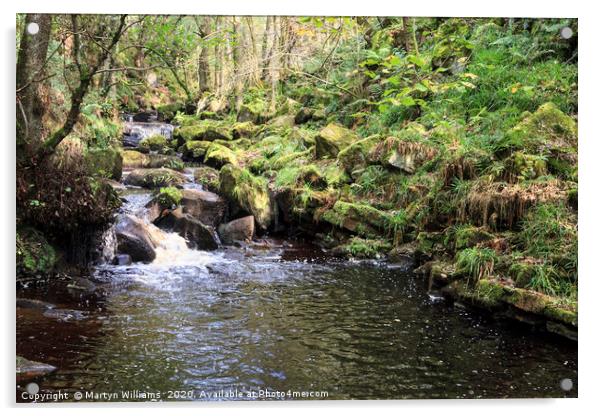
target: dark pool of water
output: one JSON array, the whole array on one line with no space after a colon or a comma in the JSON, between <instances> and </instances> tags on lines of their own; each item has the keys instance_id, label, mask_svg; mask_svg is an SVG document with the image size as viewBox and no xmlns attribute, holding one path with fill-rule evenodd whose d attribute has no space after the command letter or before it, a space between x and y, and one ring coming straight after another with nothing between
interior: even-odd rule
<instances>
[{"instance_id":1,"label":"dark pool of water","mask_svg":"<svg viewBox=\"0 0 602 416\"><path fill-rule=\"evenodd\" d=\"M243 394L237 399L246 399L248 393L327 392L329 399L471 398L528 397L573 397L577 395L577 344L533 333L512 323L496 323L478 313L450 305L428 294L423 281L406 272L385 265L307 260L308 253L294 247L281 249L231 249L210 254L194 252L155 265L101 268L95 277L99 289L93 294L83 294L58 284L42 289L20 289L17 296L44 299L61 307L88 311L87 319L63 322L31 309L17 309L17 354L57 366L59 371L37 381L43 392L76 391L119 394L123 391L160 392L162 401L171 399L169 391L182 391L179 396L198 399L228 399L209 395ZM561 390L559 384L565 378L572 379L575 387L569 393Z\"/></svg>"}]
</instances>

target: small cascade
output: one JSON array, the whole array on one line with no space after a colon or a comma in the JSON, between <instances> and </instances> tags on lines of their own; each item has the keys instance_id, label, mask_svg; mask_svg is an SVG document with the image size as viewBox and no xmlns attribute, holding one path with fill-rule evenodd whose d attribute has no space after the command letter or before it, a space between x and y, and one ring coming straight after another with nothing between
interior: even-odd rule
<instances>
[{"instance_id":1,"label":"small cascade","mask_svg":"<svg viewBox=\"0 0 602 416\"><path fill-rule=\"evenodd\" d=\"M136 147L142 139L156 135L161 135L165 137L170 141L173 137L174 126L170 124L161 122L148 122L134 121L133 116L126 116L126 121L124 122L123 135L123 145L126 147Z\"/></svg>"}]
</instances>

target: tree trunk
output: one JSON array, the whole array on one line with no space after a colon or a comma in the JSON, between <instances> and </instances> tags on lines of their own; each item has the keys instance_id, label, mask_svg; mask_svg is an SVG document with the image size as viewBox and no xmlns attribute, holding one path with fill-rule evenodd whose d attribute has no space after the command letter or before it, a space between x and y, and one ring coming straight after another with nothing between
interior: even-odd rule
<instances>
[{"instance_id":1,"label":"tree trunk","mask_svg":"<svg viewBox=\"0 0 602 416\"><path fill-rule=\"evenodd\" d=\"M234 36L233 54L234 78L235 102L235 107L236 111L239 111L243 103L243 91L244 85L242 71L242 48L243 40L239 22L237 16L232 16L232 32Z\"/></svg>"},{"instance_id":2,"label":"tree trunk","mask_svg":"<svg viewBox=\"0 0 602 416\"><path fill-rule=\"evenodd\" d=\"M42 143L47 133L43 120L49 105L49 86L45 79L48 47L52 23L52 17L48 14L27 14L19 50L16 72L16 85L17 91L16 95L17 145L22 152L16 152L22 156L31 155ZM34 35L28 33L27 28L30 23L37 23L40 32Z\"/></svg>"},{"instance_id":3,"label":"tree trunk","mask_svg":"<svg viewBox=\"0 0 602 416\"><path fill-rule=\"evenodd\" d=\"M269 109L270 113L275 113L277 102L277 92L280 75L280 52L275 48L278 48L280 43L278 25L278 17L274 16L273 19L273 25L272 46L270 54L270 66L271 84L270 105Z\"/></svg>"},{"instance_id":4,"label":"tree trunk","mask_svg":"<svg viewBox=\"0 0 602 416\"><path fill-rule=\"evenodd\" d=\"M265 29L263 34L262 45L262 51L260 67L261 69L261 80L264 81L266 80L269 72L269 64L270 66L269 57L269 44L268 44L271 33L272 16L267 16L266 19Z\"/></svg>"},{"instance_id":5,"label":"tree trunk","mask_svg":"<svg viewBox=\"0 0 602 416\"><path fill-rule=\"evenodd\" d=\"M209 77L210 73L209 66L209 48L202 44L201 47L198 58L197 74L198 78L198 86L199 98L205 92L210 90L209 85ZM207 17L201 17L197 20L198 32L202 43L206 43L206 37L210 31L210 25Z\"/></svg>"}]
</instances>

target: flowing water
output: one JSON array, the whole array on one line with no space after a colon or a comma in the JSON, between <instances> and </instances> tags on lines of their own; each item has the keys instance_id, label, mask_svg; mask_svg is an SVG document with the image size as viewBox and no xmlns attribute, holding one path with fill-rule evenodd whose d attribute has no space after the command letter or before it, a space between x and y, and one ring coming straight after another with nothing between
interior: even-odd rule
<instances>
[{"instance_id":1,"label":"flowing water","mask_svg":"<svg viewBox=\"0 0 602 416\"><path fill-rule=\"evenodd\" d=\"M533 333L512 323L495 322L480 314L447 303L427 291L424 282L405 270L382 263L339 262L304 244L273 240L241 248L226 248L213 252L189 250L181 236L156 229L161 241L154 263L117 266L106 264L98 266L92 279L98 287L92 292L81 292L58 282L43 289L30 288L19 290L18 297L43 299L60 307L85 311L84 318L60 320L33 309L17 308L17 354L57 366L58 371L38 381L42 392L75 391L119 394L111 400L126 400L121 393L129 394L129 400L212 400L302 397L340 399L458 398L501 397L576 397L577 357L576 344ZM148 192L128 191L125 210L143 217L143 206L150 197ZM575 387L567 393L559 388L561 379L571 379Z\"/></svg>"}]
</instances>

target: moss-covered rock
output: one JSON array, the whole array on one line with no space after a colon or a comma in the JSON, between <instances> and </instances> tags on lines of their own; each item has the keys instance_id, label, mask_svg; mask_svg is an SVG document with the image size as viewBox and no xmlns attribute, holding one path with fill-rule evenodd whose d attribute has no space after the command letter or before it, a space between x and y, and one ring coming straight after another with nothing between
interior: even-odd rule
<instances>
[{"instance_id":1,"label":"moss-covered rock","mask_svg":"<svg viewBox=\"0 0 602 416\"><path fill-rule=\"evenodd\" d=\"M345 148L358 140L358 136L352 131L340 125L332 123L322 129L315 138L316 142L315 155L317 159L328 158L336 158L341 150Z\"/></svg>"},{"instance_id":2,"label":"moss-covered rock","mask_svg":"<svg viewBox=\"0 0 602 416\"><path fill-rule=\"evenodd\" d=\"M149 168L158 168L165 167L171 169L180 171L184 169L183 162L177 156L154 154L146 154L133 150L125 150L122 152L123 162L123 167L128 169Z\"/></svg>"},{"instance_id":3,"label":"moss-covered rock","mask_svg":"<svg viewBox=\"0 0 602 416\"><path fill-rule=\"evenodd\" d=\"M127 177L124 182L127 185L138 186L146 188L157 188L173 186L180 186L187 182L186 178L183 174L171 169L163 168L156 169L137 169L132 171Z\"/></svg>"},{"instance_id":4,"label":"moss-covered rock","mask_svg":"<svg viewBox=\"0 0 602 416\"><path fill-rule=\"evenodd\" d=\"M349 175L350 174L352 177L357 178L368 165L370 163L369 156L373 148L383 140L379 135L372 135L356 142L346 147L339 152L338 159Z\"/></svg>"},{"instance_id":5,"label":"moss-covered rock","mask_svg":"<svg viewBox=\"0 0 602 416\"><path fill-rule=\"evenodd\" d=\"M237 114L237 122L252 122L255 124L259 124L265 121L264 113L266 105L261 101L251 103L242 105L239 110Z\"/></svg>"},{"instance_id":6,"label":"moss-covered rock","mask_svg":"<svg viewBox=\"0 0 602 416\"><path fill-rule=\"evenodd\" d=\"M85 154L85 161L88 167L90 174L94 176L99 176L116 180L120 180L122 175L123 163L123 158L119 150L111 147L106 148L89 148Z\"/></svg>"},{"instance_id":7,"label":"moss-covered rock","mask_svg":"<svg viewBox=\"0 0 602 416\"><path fill-rule=\"evenodd\" d=\"M213 143L207 148L205 157L204 162L207 165L218 169L225 165L229 164L236 165L238 164L238 160L235 152L230 149L229 148L217 143Z\"/></svg>"},{"instance_id":8,"label":"moss-covered rock","mask_svg":"<svg viewBox=\"0 0 602 416\"><path fill-rule=\"evenodd\" d=\"M381 211L371 206L366 204L337 201L331 209L326 211L322 214L321 219L327 222L350 231L357 234L368 238L381 237L385 231L389 229L392 217L391 214Z\"/></svg>"},{"instance_id":9,"label":"moss-covered rock","mask_svg":"<svg viewBox=\"0 0 602 416\"><path fill-rule=\"evenodd\" d=\"M536 154L562 153L569 154L576 154L577 138L577 124L571 117L565 114L552 103L546 103L541 106L532 114L528 114L513 128L507 134L507 146L519 149L524 149Z\"/></svg>"},{"instance_id":10,"label":"moss-covered rock","mask_svg":"<svg viewBox=\"0 0 602 416\"><path fill-rule=\"evenodd\" d=\"M138 146L143 149L153 151L161 151L168 146L168 141L166 137L162 135L154 135L152 136L146 137L141 140Z\"/></svg>"},{"instance_id":11,"label":"moss-covered rock","mask_svg":"<svg viewBox=\"0 0 602 416\"><path fill-rule=\"evenodd\" d=\"M18 228L16 234L16 260L17 278L21 275L46 274L50 273L53 269L57 260L57 255L55 249L48 242L42 233L32 228Z\"/></svg>"},{"instance_id":12,"label":"moss-covered rock","mask_svg":"<svg viewBox=\"0 0 602 416\"><path fill-rule=\"evenodd\" d=\"M187 141L196 140L212 141L217 139L226 140L232 140L233 138L231 128L226 122L215 120L203 120L198 123L180 127L174 131L174 137L182 144Z\"/></svg>"},{"instance_id":13,"label":"moss-covered rock","mask_svg":"<svg viewBox=\"0 0 602 416\"><path fill-rule=\"evenodd\" d=\"M181 102L174 102L176 103L171 103L157 106L157 111L163 121L169 122L172 121L178 112L183 112L185 109L185 104Z\"/></svg>"},{"instance_id":14,"label":"moss-covered rock","mask_svg":"<svg viewBox=\"0 0 602 416\"><path fill-rule=\"evenodd\" d=\"M212 144L212 142L208 141L198 141L189 141L180 147L182 154L183 159L189 161L203 161L206 155L207 151Z\"/></svg>"},{"instance_id":15,"label":"moss-covered rock","mask_svg":"<svg viewBox=\"0 0 602 416\"><path fill-rule=\"evenodd\" d=\"M244 138L250 138L254 136L257 132L259 127L250 121L245 122L237 122L232 125L232 135L234 139Z\"/></svg>"},{"instance_id":16,"label":"moss-covered rock","mask_svg":"<svg viewBox=\"0 0 602 416\"><path fill-rule=\"evenodd\" d=\"M263 230L267 230L271 222L272 216L272 207L267 182L263 178L254 176L246 169L237 167L232 164L226 164L220 171L220 193L226 197L229 201L239 208L254 216L256 222L259 228Z\"/></svg>"},{"instance_id":17,"label":"moss-covered rock","mask_svg":"<svg viewBox=\"0 0 602 416\"><path fill-rule=\"evenodd\" d=\"M290 115L283 115L275 117L271 120L270 120L268 124L273 127L288 128L292 128L295 124L295 117Z\"/></svg>"},{"instance_id":18,"label":"moss-covered rock","mask_svg":"<svg viewBox=\"0 0 602 416\"><path fill-rule=\"evenodd\" d=\"M454 233L454 248L457 250L461 250L467 248L473 247L479 244L493 239L495 236L482 227L477 227L469 225L464 226L456 227Z\"/></svg>"}]
</instances>

